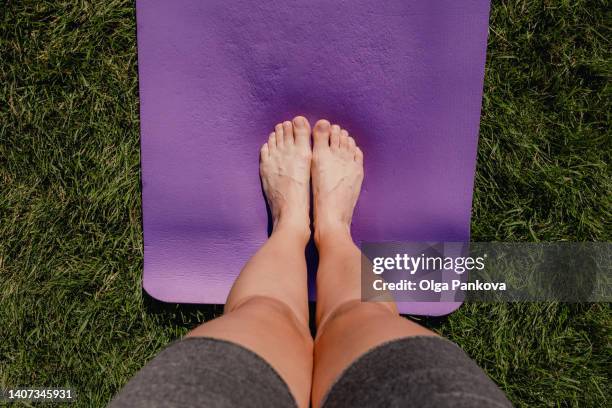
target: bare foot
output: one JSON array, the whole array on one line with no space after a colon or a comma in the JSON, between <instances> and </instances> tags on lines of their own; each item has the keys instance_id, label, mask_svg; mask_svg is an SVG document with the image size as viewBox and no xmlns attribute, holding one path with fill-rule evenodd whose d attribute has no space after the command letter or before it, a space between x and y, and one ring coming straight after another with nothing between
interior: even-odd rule
<instances>
[{"instance_id":1,"label":"bare foot","mask_svg":"<svg viewBox=\"0 0 612 408\"><path fill-rule=\"evenodd\" d=\"M268 141L262 146L260 154L260 173L265 194L272 213L274 231L280 228L291 228L305 234L306 238L310 236L309 205L310 196L309 189L312 152L310 145L310 124L304 117L298 116L291 121L286 121L275 126L275 131L270 134Z\"/></svg>"},{"instance_id":2,"label":"bare foot","mask_svg":"<svg viewBox=\"0 0 612 408\"><path fill-rule=\"evenodd\" d=\"M359 195L363 178L363 153L356 145L355 140L349 136L348 132L337 125L332 125L326 120L319 120L314 127L313 134L312 186L313 190L315 241L320 242L322 236L332 233L342 232L350 234L350 226L354 208Z\"/></svg>"}]
</instances>

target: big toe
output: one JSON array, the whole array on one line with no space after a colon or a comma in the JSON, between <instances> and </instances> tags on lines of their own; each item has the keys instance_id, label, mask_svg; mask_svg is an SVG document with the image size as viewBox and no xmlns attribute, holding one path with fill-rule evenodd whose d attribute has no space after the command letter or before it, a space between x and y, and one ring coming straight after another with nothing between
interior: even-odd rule
<instances>
[{"instance_id":1,"label":"big toe","mask_svg":"<svg viewBox=\"0 0 612 408\"><path fill-rule=\"evenodd\" d=\"M295 139L296 144L303 146L310 146L310 125L308 121L305 117L301 116L296 116L292 121L294 129Z\"/></svg>"},{"instance_id":2,"label":"big toe","mask_svg":"<svg viewBox=\"0 0 612 408\"><path fill-rule=\"evenodd\" d=\"M330 131L331 127L330 122L324 119L317 121L314 127L313 133L314 145L315 149L329 148Z\"/></svg>"}]
</instances>

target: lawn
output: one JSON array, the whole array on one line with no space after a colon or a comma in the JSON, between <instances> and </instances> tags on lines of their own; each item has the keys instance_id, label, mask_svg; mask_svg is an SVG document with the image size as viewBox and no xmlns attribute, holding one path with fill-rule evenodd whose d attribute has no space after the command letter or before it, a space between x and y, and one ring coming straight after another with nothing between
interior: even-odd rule
<instances>
[{"instance_id":1,"label":"lawn","mask_svg":"<svg viewBox=\"0 0 612 408\"><path fill-rule=\"evenodd\" d=\"M140 292L143 261L139 169L139 126L137 60L134 6L131 1L0 0L0 386L72 386L79 396L75 406L102 406L148 359L199 321L220 313L220 308L169 309L152 307ZM475 241L610 241L612 183L607 165L610 161L610 14L608 1L548 1L494 2L492 8L471 235ZM524 303L520 304L466 304L436 328L464 348L490 375L517 406L604 406L610 395L612 316L609 304Z\"/></svg>"}]
</instances>

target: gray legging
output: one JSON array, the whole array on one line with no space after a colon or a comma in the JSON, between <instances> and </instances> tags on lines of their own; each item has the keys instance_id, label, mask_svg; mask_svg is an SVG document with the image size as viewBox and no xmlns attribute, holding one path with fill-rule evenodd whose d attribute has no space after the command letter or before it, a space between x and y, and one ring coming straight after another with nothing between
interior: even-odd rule
<instances>
[{"instance_id":1,"label":"gray legging","mask_svg":"<svg viewBox=\"0 0 612 408\"><path fill-rule=\"evenodd\" d=\"M323 407L510 407L511 405L502 392L470 358L454 343L437 336L403 338L379 345L356 360L341 374L324 399ZM132 379L110 404L112 408L140 407L295 407L296 403L286 384L272 367L254 352L231 342L209 338L190 338L172 344L157 356Z\"/></svg>"}]
</instances>

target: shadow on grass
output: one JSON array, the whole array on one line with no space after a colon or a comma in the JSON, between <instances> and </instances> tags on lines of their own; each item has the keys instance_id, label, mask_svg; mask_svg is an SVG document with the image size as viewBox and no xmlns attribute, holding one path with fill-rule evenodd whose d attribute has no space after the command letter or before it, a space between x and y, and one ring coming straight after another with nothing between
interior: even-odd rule
<instances>
[{"instance_id":1,"label":"shadow on grass","mask_svg":"<svg viewBox=\"0 0 612 408\"><path fill-rule=\"evenodd\" d=\"M181 326L190 329L195 327L199 324L213 319L222 315L224 305L220 304L192 304L170 303L161 301L156 299L150 295L143 289L141 289L144 306L147 313L155 316L159 319L161 323L168 325Z\"/></svg>"}]
</instances>

